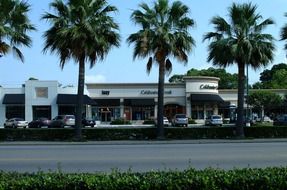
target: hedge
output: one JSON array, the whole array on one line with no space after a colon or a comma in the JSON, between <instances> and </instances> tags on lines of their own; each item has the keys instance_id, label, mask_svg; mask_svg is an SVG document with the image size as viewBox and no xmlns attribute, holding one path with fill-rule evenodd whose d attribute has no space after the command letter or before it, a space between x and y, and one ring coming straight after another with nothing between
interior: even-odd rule
<instances>
[{"instance_id":1,"label":"hedge","mask_svg":"<svg viewBox=\"0 0 287 190\"><path fill-rule=\"evenodd\" d=\"M35 140L46 141L72 141L75 135L75 130L71 128L57 129L50 129L45 128L41 129L0 129L0 141L15 141L19 140L24 141L31 141ZM127 128L86 128L82 129L82 132L84 139L89 140L151 140L156 139L156 128L154 127L141 128L135 127L136 128L131 127ZM196 128L166 127L165 130L165 135L167 139L229 139L235 137L235 127L220 127L200 128ZM283 127L248 127L244 128L246 138L287 138L287 126Z\"/></svg>"},{"instance_id":2,"label":"hedge","mask_svg":"<svg viewBox=\"0 0 287 190\"><path fill-rule=\"evenodd\" d=\"M271 168L259 169L253 168L226 170L208 168L203 170L188 169L183 171L154 171L143 173L138 173L130 171L125 172L115 171L108 173L95 173L91 174L87 173L72 174L59 172L54 172L46 173L42 172L32 173L0 172L0 190L15 190L19 189L24 190L36 189L41 190L67 190L71 189L84 190L96 189L103 190L109 190L120 189L127 190L131 189L148 190L177 189L210 190L255 190L280 190L287 189L287 167L269 167Z\"/></svg>"}]
</instances>

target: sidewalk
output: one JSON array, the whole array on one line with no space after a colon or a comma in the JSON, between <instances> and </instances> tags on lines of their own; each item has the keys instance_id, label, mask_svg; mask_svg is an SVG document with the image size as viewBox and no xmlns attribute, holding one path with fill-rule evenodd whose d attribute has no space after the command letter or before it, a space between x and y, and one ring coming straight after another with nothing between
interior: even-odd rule
<instances>
[{"instance_id":1,"label":"sidewalk","mask_svg":"<svg viewBox=\"0 0 287 190\"><path fill-rule=\"evenodd\" d=\"M264 143L283 142L287 142L287 138L273 138L269 139L205 139L183 140L133 140L111 141L92 141L78 142L56 141L6 141L0 142L0 146L3 145L128 145L155 144L202 144L233 143Z\"/></svg>"}]
</instances>

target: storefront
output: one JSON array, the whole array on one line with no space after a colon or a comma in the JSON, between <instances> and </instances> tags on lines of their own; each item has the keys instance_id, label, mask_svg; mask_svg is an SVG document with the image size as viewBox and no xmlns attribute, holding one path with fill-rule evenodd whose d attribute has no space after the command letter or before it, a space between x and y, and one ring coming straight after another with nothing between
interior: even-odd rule
<instances>
[{"instance_id":1,"label":"storefront","mask_svg":"<svg viewBox=\"0 0 287 190\"><path fill-rule=\"evenodd\" d=\"M150 119L154 119L157 117L158 93L158 87L157 83L90 83L86 84L83 108L83 117L92 117L97 120L103 122L109 122L121 118L128 120L139 121ZM164 116L171 120L174 115L179 113L183 113L199 122L204 120L207 117L213 114L219 114L226 118L235 117L235 111L237 100L237 91L232 91L224 90L218 91L218 83L219 79L214 77L185 77L183 83L166 83L164 93ZM43 117L52 118L59 114L75 114L75 108L77 87L60 87L57 81L42 81L34 80L32 81L26 81L22 88L13 89L0 87L0 126L7 118L16 117L22 117L29 121L39 117Z\"/></svg>"}]
</instances>

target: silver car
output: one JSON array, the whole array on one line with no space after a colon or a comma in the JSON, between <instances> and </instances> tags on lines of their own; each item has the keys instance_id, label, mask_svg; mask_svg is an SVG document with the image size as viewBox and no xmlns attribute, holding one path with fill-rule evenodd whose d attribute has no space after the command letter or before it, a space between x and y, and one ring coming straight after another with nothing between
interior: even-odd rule
<instances>
[{"instance_id":1,"label":"silver car","mask_svg":"<svg viewBox=\"0 0 287 190\"><path fill-rule=\"evenodd\" d=\"M52 128L64 128L66 126L73 126L74 128L75 124L75 116L73 115L59 115L57 116L51 121L50 126L47 127Z\"/></svg>"},{"instance_id":2,"label":"silver car","mask_svg":"<svg viewBox=\"0 0 287 190\"><path fill-rule=\"evenodd\" d=\"M16 128L21 127L26 128L28 126L28 122L21 118L13 118L6 120L4 124L4 128Z\"/></svg>"},{"instance_id":3,"label":"silver car","mask_svg":"<svg viewBox=\"0 0 287 190\"><path fill-rule=\"evenodd\" d=\"M173 117L172 121L172 125L175 126L182 126L187 127L188 125L188 119L185 114L177 114Z\"/></svg>"},{"instance_id":4,"label":"silver car","mask_svg":"<svg viewBox=\"0 0 287 190\"><path fill-rule=\"evenodd\" d=\"M206 117L205 124L206 125L221 126L223 125L223 120L221 116L219 115L213 115L209 116L207 119Z\"/></svg>"}]
</instances>

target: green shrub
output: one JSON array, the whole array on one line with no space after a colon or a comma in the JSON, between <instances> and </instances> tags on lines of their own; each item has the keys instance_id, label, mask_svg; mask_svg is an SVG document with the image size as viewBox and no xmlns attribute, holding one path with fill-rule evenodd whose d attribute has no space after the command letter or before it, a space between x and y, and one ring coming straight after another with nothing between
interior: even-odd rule
<instances>
[{"instance_id":1,"label":"green shrub","mask_svg":"<svg viewBox=\"0 0 287 190\"><path fill-rule=\"evenodd\" d=\"M197 124L196 121L191 118L188 118L188 124Z\"/></svg>"},{"instance_id":2,"label":"green shrub","mask_svg":"<svg viewBox=\"0 0 287 190\"><path fill-rule=\"evenodd\" d=\"M148 125L146 124L155 125L155 121L151 119L147 120L144 120L143 124L145 124Z\"/></svg>"},{"instance_id":3,"label":"green shrub","mask_svg":"<svg viewBox=\"0 0 287 190\"><path fill-rule=\"evenodd\" d=\"M113 125L129 125L132 123L128 120L127 120L120 118L121 119L116 119L111 122L110 124Z\"/></svg>"},{"instance_id":4,"label":"green shrub","mask_svg":"<svg viewBox=\"0 0 287 190\"><path fill-rule=\"evenodd\" d=\"M125 172L113 171L109 174L105 173L96 173L92 174L84 173L73 173L73 174L57 172L43 173L44 172L32 173L0 172L0 190L13 189L29 190L32 189L50 190L75 189L79 190L102 189L123 189L127 190L132 189L150 190L173 189L214 190L220 189L229 190L252 190L257 189L267 190L287 189L287 167L271 167L269 168L261 169L251 168L227 170L215 169L209 168L202 170L189 169L182 171L154 171L143 173L138 173L130 171Z\"/></svg>"}]
</instances>

